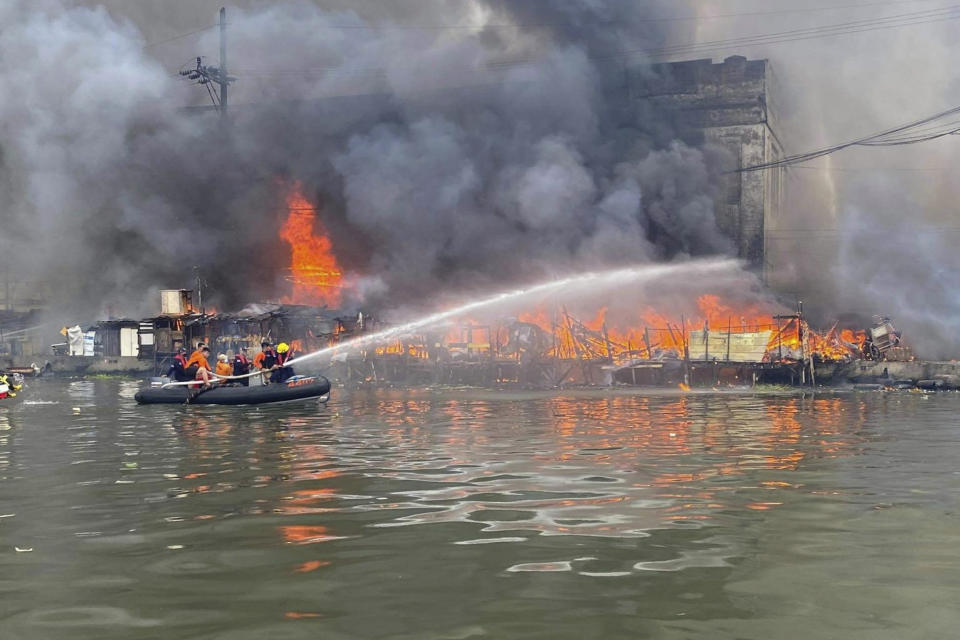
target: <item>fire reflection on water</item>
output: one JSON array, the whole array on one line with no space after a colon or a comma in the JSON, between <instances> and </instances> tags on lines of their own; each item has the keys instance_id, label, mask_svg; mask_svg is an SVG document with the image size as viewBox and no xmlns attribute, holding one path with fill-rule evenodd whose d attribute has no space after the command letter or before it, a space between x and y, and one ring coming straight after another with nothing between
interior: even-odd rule
<instances>
[{"instance_id":1,"label":"fire reflection on water","mask_svg":"<svg viewBox=\"0 0 960 640\"><path fill-rule=\"evenodd\" d=\"M157 620L188 636L299 633L356 637L468 637L464 617L490 611L476 622L492 637L516 637L516 620L560 620L571 637L694 636L776 637L782 621L796 619L797 603L823 617L820 636L875 620L869 631L908 628L921 597L939 619L950 621L955 568L950 558L959 477L951 473L960 444L955 425L957 394L899 394L787 395L572 390L554 393L453 389L340 389L329 407L288 405L267 409L216 407L137 407L112 379L76 385L51 379L41 387L51 404L0 408L1 534L7 545L5 606L14 613L3 621L16 637L43 637L78 625L99 637L136 637L143 620ZM129 616L135 627L93 622L106 604ZM424 625L400 629L394 622L415 618ZM880 610L904 613L873 619Z\"/></svg>"},{"instance_id":2,"label":"fire reflection on water","mask_svg":"<svg viewBox=\"0 0 960 640\"><path fill-rule=\"evenodd\" d=\"M715 408L707 396L660 397L618 396L600 399L554 397L536 403L538 410L531 415L529 403L517 403L515 420L504 420L511 403L454 399L431 402L401 400L383 401L377 406L389 427L383 434L387 448L430 453L378 472L392 479L428 483L427 487L395 492L404 499L378 505L378 509L405 512L380 526L396 526L454 521L482 522L486 532L527 531L553 535L640 536L653 529L709 522L718 512L736 504L749 509L771 509L783 503L780 499L745 500L737 494L744 488L732 480L765 471L793 472L807 459L846 455L858 442L838 418L849 400L780 398L770 401L754 398L718 401ZM759 485L771 493L797 488L792 482ZM431 429L423 428L423 421L432 412ZM514 511L507 520L501 518L503 509Z\"/></svg>"},{"instance_id":3,"label":"fire reflection on water","mask_svg":"<svg viewBox=\"0 0 960 640\"><path fill-rule=\"evenodd\" d=\"M10 449L9 447L12 429L11 423L5 412L0 411L0 473L10 466Z\"/></svg>"},{"instance_id":4,"label":"fire reflection on water","mask_svg":"<svg viewBox=\"0 0 960 640\"><path fill-rule=\"evenodd\" d=\"M854 454L862 442L854 425L862 424L864 408L848 398L690 394L586 396L479 397L453 392L383 392L355 393L340 409L345 415L319 431L315 415L286 415L266 431L258 425L236 426L226 415L191 415L175 427L188 444L176 490L188 496L259 487L258 499L223 513L205 511L196 518L225 517L235 514L289 518L290 523L271 523L276 542L301 547L366 536L372 529L450 523L475 523L480 537L460 544L522 542L538 535L644 539L660 529L702 529L730 517L775 510L790 502L791 495L806 489L790 476L809 462ZM735 552L721 544L716 554L700 554L677 562L706 567ZM217 480L227 466L236 466L239 452L249 479L237 484ZM307 556L290 567L292 573L310 573L328 565L329 559ZM363 516L365 523L360 529L344 525L344 520ZM642 569L668 570L657 564Z\"/></svg>"}]
</instances>

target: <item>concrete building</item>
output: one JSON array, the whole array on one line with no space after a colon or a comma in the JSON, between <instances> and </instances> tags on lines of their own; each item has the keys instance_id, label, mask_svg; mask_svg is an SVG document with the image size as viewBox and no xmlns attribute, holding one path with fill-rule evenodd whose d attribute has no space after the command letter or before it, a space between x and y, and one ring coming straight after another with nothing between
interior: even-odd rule
<instances>
[{"instance_id":1,"label":"concrete building","mask_svg":"<svg viewBox=\"0 0 960 640\"><path fill-rule=\"evenodd\" d=\"M0 365L6 356L21 360L49 353L49 342L36 330L42 323L42 317L50 296L48 288L41 282L30 280L6 267L0 273Z\"/></svg>"},{"instance_id":2,"label":"concrete building","mask_svg":"<svg viewBox=\"0 0 960 640\"><path fill-rule=\"evenodd\" d=\"M0 310L7 312L17 312L22 313L38 311L46 308L49 297L49 289L46 284L26 277L22 274L17 273L8 268L4 268L0 274Z\"/></svg>"},{"instance_id":3,"label":"concrete building","mask_svg":"<svg viewBox=\"0 0 960 640\"><path fill-rule=\"evenodd\" d=\"M711 59L666 63L636 69L631 75L629 91L632 99L654 110L673 125L673 134L694 145L706 143L718 145L730 152L730 170L770 161L782 157L782 145L776 133L776 110L772 105L776 84L768 60L748 60L741 56L733 56L714 64ZM735 243L738 256L757 268L763 268L765 252L765 230L772 219L779 215L783 193L783 169L725 174L723 187L714 202L719 228Z\"/></svg>"}]
</instances>

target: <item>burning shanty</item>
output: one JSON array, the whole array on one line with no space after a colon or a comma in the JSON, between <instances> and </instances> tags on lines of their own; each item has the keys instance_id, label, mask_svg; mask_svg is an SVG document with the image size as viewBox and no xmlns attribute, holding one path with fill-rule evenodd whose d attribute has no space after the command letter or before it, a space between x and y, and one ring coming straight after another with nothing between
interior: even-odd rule
<instances>
[{"instance_id":1,"label":"burning shanty","mask_svg":"<svg viewBox=\"0 0 960 640\"><path fill-rule=\"evenodd\" d=\"M151 318L102 321L84 331L79 326L67 330L68 343L54 347L64 356L52 360L51 368L62 371L133 371L154 375L162 373L179 347L192 348L201 341L229 357L242 348L255 353L263 340L287 340L299 354L331 348L331 358L323 363L325 374L341 383L513 385L548 388L569 385L703 386L769 383L803 385L844 381L851 367L883 364L886 372L897 361L908 363L913 360L892 323L885 317L864 331L835 326L824 332L810 326L800 308L794 313L766 313L760 308L734 308L714 295L701 295L695 315L672 317L650 308L639 308L632 324L613 320L603 308L589 318L577 317L564 306L538 309L485 322L467 317L457 317L351 347L360 338L375 337L392 326L361 310L339 311L321 306L276 303L252 304L235 312L201 312L194 307L192 290L162 291L162 313ZM316 287L330 288L333 282L326 280ZM308 287L297 278L301 290Z\"/></svg>"},{"instance_id":2,"label":"burning shanty","mask_svg":"<svg viewBox=\"0 0 960 640\"><path fill-rule=\"evenodd\" d=\"M444 321L403 332L391 332L389 339L369 341L358 348L337 347L390 328L391 309L366 309L343 301L356 299L318 212L297 183L288 190L280 239L290 248L283 286L287 292L276 302L253 303L229 313L204 306L199 290L175 289L160 292L160 313L151 317L109 319L85 328L65 328L66 342L55 346L49 369L65 372L136 372L146 375L161 375L179 348L191 349L201 342L230 357L242 348L253 354L263 341L288 341L299 354L334 348L323 369L331 379L344 383L514 385L548 388L569 385L699 386L773 384L815 385L851 379L852 367L884 363L887 376L891 362L914 360L890 321L880 317L872 326L835 324L825 331L810 325L800 305L793 310L767 299L745 301L702 292L683 313L658 307L656 298L644 298L610 307L522 300L506 310L444 317ZM628 291L613 291L608 295L629 300Z\"/></svg>"},{"instance_id":3,"label":"burning shanty","mask_svg":"<svg viewBox=\"0 0 960 640\"><path fill-rule=\"evenodd\" d=\"M608 324L604 309L588 320L576 317L565 308L538 311L485 324L465 319L434 330L402 336L391 343L362 354L345 352L337 359L339 379L407 383L488 384L518 383L527 386L553 387L571 384L619 384L660 386L777 383L798 385L815 384L819 370L825 382L833 382L837 371L825 372L824 367L891 359L912 360L908 350L893 343L900 338L887 319L868 330L830 328L826 333L812 328L800 312L784 315L737 315L714 296L701 296L698 316L673 319L649 310L641 313L638 325L627 329Z\"/></svg>"},{"instance_id":4,"label":"burning shanty","mask_svg":"<svg viewBox=\"0 0 960 640\"><path fill-rule=\"evenodd\" d=\"M736 292L687 294L693 303L665 305L658 295L644 296L622 287L603 294L618 301L615 307L581 301L519 300L506 309L493 309L481 314L446 315L443 321L402 332L391 332L389 339L365 342L362 347L334 349L323 370L332 379L343 383L513 385L550 388L567 385L704 386L769 384L812 385L891 375L890 365L914 360L890 321L836 323L825 330L811 325L799 304L793 309L764 297L746 298ZM320 216L300 184L290 185L283 203L279 240L290 249L281 286L285 293L276 301L252 303L234 311L220 311L204 304L200 291L177 289L160 291L160 313L144 318L111 318L86 327L68 327L45 368L66 373L135 372L145 376L162 374L179 348L193 349L200 341L231 358L241 347L253 355L264 341L288 341L299 354L331 348L389 329L396 312L381 305L371 308L361 305ZM710 282L695 287L692 277L683 284L690 291L710 289ZM904 376L922 380L931 374L905 371ZM881 371L869 373L882 362Z\"/></svg>"}]
</instances>

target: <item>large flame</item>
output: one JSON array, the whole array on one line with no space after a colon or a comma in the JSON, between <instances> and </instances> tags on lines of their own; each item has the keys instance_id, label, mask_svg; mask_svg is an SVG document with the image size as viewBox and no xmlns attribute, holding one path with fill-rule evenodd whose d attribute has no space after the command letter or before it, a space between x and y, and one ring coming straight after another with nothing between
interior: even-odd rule
<instances>
[{"instance_id":1,"label":"large flame","mask_svg":"<svg viewBox=\"0 0 960 640\"><path fill-rule=\"evenodd\" d=\"M639 307L626 318L621 314L615 319L602 307L587 317L576 317L562 307L554 308L542 307L518 314L515 320L540 328L549 343L539 355L572 360L608 360L623 363L638 359L681 358L690 353L692 336L709 334L721 338L750 334L766 341L765 362L804 360L813 356L825 361L844 361L861 357L867 334L863 331L839 330L816 331L797 314L784 313L771 304L741 304L722 300L716 295L702 295L697 299L696 310L688 315L674 316L652 307ZM376 349L377 354L402 354L420 359L430 358L428 343L439 342L450 353L484 355L515 353L509 349L510 332L508 326L514 320L504 319L502 326L481 322L474 318L463 318L442 332L446 334L440 339L413 335L405 336ZM722 351L713 357L723 359Z\"/></svg>"},{"instance_id":2,"label":"large flame","mask_svg":"<svg viewBox=\"0 0 960 640\"><path fill-rule=\"evenodd\" d=\"M280 230L280 235L291 247L291 261L287 280L292 283L292 292L281 300L287 304L338 306L341 301L343 272L334 254L332 243L324 227L318 218L315 206L304 197L298 184L291 189L286 201L287 209L287 218Z\"/></svg>"}]
</instances>

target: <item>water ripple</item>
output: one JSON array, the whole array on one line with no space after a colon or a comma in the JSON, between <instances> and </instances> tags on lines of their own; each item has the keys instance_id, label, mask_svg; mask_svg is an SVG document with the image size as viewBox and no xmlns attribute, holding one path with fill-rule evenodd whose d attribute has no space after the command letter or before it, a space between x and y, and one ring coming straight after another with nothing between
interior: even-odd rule
<instances>
[{"instance_id":1,"label":"water ripple","mask_svg":"<svg viewBox=\"0 0 960 640\"><path fill-rule=\"evenodd\" d=\"M920 399L881 396L694 395L611 392L511 393L471 390L360 390L336 393L328 410L317 404L265 409L213 407L137 407L130 398L136 387L127 381L36 382L35 400L0 415L0 536L8 552L0 551L0 623L16 637L44 637L50 628L90 628L92 637L130 637L141 627L164 625L164 637L218 637L269 630L280 637L426 637L435 629L481 629L492 637L523 637L545 619L567 620L571 637L596 637L592 616L614 625L608 637L644 637L666 616L749 618L734 592L777 611L772 585L785 581L775 569L781 561L804 566L789 580L830 591L832 569L845 568L853 584L898 554L942 586L952 584L951 544L960 476L951 470L960 449L960 435L951 427L958 400L936 395L924 402L925 428L911 429ZM913 535L919 521L929 535Z\"/></svg>"}]
</instances>

